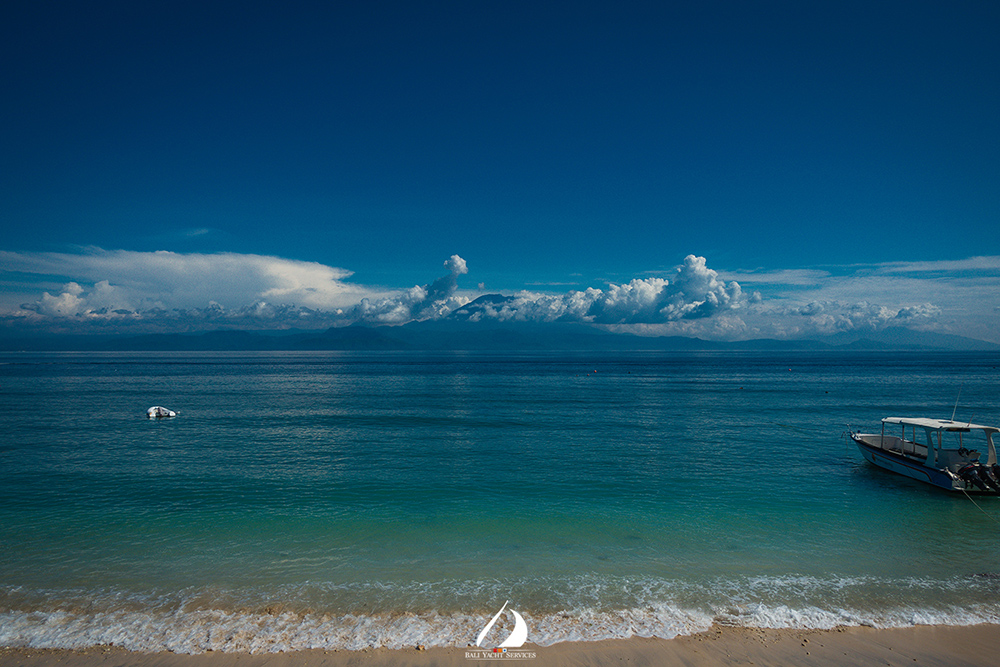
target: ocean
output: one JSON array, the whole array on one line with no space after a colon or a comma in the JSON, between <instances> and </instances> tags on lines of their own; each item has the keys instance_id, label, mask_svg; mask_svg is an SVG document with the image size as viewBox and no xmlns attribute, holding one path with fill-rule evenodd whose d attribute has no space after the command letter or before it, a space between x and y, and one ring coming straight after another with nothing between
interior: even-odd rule
<instances>
[{"instance_id":1,"label":"ocean","mask_svg":"<svg viewBox=\"0 0 1000 667\"><path fill-rule=\"evenodd\" d=\"M1000 353L830 352L417 353L0 353L0 646L78 648L111 643L132 650L267 652L312 648L468 646L506 602L507 608L482 644L496 646L510 633L515 610L526 620L528 642L545 646L561 641L692 634L717 625L810 628L1000 623L1000 498L957 496L875 468L843 437L847 429L877 430L882 416L951 417L989 424L1000 424ZM144 411L155 404L179 411L174 419L148 420Z\"/></svg>"}]
</instances>

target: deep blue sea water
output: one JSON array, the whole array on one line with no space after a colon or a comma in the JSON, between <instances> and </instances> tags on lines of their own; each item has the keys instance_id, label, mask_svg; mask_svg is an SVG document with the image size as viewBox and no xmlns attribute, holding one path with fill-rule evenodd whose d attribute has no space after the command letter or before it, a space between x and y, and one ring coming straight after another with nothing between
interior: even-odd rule
<instances>
[{"instance_id":1,"label":"deep blue sea water","mask_svg":"<svg viewBox=\"0 0 1000 667\"><path fill-rule=\"evenodd\" d=\"M979 353L741 352L713 353L312 353L0 354L0 645L62 647L115 644L139 651L268 651L315 647L467 645L505 601L525 617L533 644L637 635L670 637L724 624L764 627L1000 623L1000 499L956 496L869 466L843 436L848 427L877 430L882 416L950 417L958 396L957 418L1000 424L1000 355ZM156 404L180 411L175 419L146 420L144 410ZM503 640L505 614L490 641Z\"/></svg>"}]
</instances>

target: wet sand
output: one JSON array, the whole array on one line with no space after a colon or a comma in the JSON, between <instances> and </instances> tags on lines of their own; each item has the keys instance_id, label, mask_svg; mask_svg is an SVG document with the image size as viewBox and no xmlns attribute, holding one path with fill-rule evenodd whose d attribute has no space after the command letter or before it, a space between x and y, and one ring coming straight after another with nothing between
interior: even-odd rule
<instances>
[{"instance_id":1,"label":"wet sand","mask_svg":"<svg viewBox=\"0 0 1000 667\"><path fill-rule=\"evenodd\" d=\"M719 627L700 634L672 639L635 639L592 642L569 642L543 647L527 644L519 649L510 649L507 656L481 658L495 654L476 648L449 648L347 651L315 650L255 655L213 652L196 655L130 652L116 647L98 647L81 650L0 648L0 667L116 667L130 665L141 667L323 667L470 666L501 662L523 666L657 665L691 667L714 667L728 665L749 665L772 667L827 665L865 666L908 665L951 667L974 666L990 667L1000 664L1000 625L926 626L886 630L853 627L830 630L767 630Z\"/></svg>"}]
</instances>

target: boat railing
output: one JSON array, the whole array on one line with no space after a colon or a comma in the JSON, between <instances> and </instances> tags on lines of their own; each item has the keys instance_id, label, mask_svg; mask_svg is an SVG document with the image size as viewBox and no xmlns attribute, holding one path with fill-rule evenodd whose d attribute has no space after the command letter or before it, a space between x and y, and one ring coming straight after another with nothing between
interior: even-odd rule
<instances>
[{"instance_id":1,"label":"boat railing","mask_svg":"<svg viewBox=\"0 0 1000 667\"><path fill-rule=\"evenodd\" d=\"M922 459L926 459L928 451L927 446L912 441L904 440L904 449L903 447L904 454L908 454Z\"/></svg>"},{"instance_id":2,"label":"boat railing","mask_svg":"<svg viewBox=\"0 0 1000 667\"><path fill-rule=\"evenodd\" d=\"M882 450L914 457L922 460L927 458L927 446L922 444L891 435L882 435L875 438L876 442Z\"/></svg>"}]
</instances>

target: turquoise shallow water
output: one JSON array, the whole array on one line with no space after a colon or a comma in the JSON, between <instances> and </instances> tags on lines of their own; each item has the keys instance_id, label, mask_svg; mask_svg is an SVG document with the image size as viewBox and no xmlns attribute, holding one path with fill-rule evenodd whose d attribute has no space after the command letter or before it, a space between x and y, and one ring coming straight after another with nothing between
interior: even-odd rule
<instances>
[{"instance_id":1,"label":"turquoise shallow water","mask_svg":"<svg viewBox=\"0 0 1000 667\"><path fill-rule=\"evenodd\" d=\"M849 425L868 430L888 415L949 417L961 389L958 418L1000 424L999 355L944 353L424 354L4 354L0 365L0 644L73 647L111 642L135 649L266 651L293 648L468 644L506 600L529 621L529 641L545 644L563 640L691 633L719 623L767 627L1000 622L1000 501L957 497L871 467L842 438ZM147 421L144 409L157 403L181 412L176 419Z\"/></svg>"}]
</instances>

